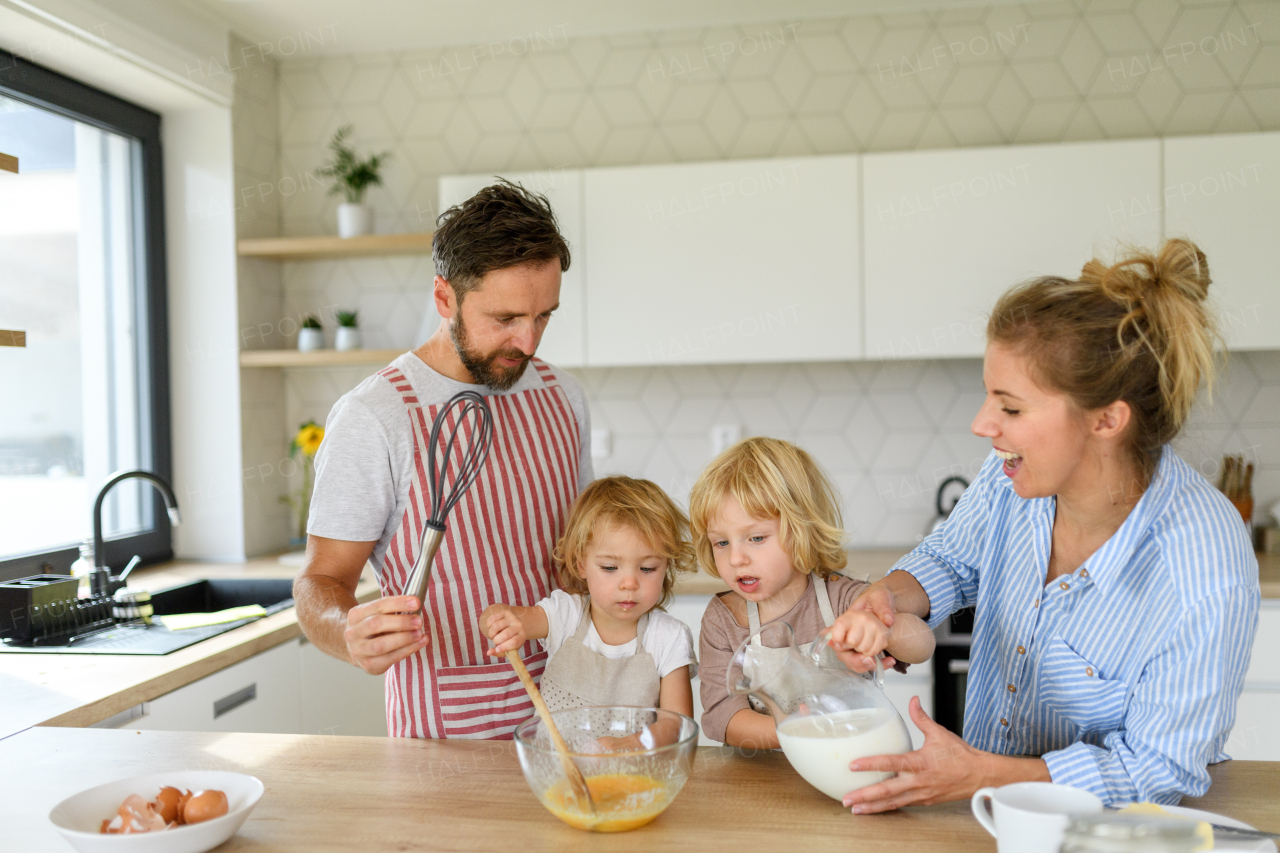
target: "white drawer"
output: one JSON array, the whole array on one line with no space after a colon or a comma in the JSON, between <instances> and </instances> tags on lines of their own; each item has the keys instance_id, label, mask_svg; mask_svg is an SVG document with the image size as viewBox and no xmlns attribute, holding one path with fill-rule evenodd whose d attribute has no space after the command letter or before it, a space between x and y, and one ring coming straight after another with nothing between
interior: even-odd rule
<instances>
[{"instance_id":1,"label":"white drawer","mask_svg":"<svg viewBox=\"0 0 1280 853\"><path fill-rule=\"evenodd\" d=\"M903 676L899 675L893 679L886 679L885 692L906 723L912 738L913 748L918 749L923 744L924 738L923 734L911 719L909 712L909 701L914 696L918 696L923 710L932 717L933 711L933 689L932 680L928 678Z\"/></svg>"},{"instance_id":2,"label":"white drawer","mask_svg":"<svg viewBox=\"0 0 1280 853\"><path fill-rule=\"evenodd\" d=\"M299 642L293 640L242 661L144 704L145 713L142 717L125 723L123 727L142 730L280 733L301 733Z\"/></svg>"},{"instance_id":3,"label":"white drawer","mask_svg":"<svg viewBox=\"0 0 1280 853\"><path fill-rule=\"evenodd\" d=\"M301 731L305 734L313 734L387 737L385 702L385 677L371 675L357 667L328 655L303 638L300 650L301 682Z\"/></svg>"},{"instance_id":4,"label":"white drawer","mask_svg":"<svg viewBox=\"0 0 1280 853\"><path fill-rule=\"evenodd\" d=\"M1280 713L1280 689L1266 690L1246 688L1239 698L1236 721L1225 748L1226 752L1235 760L1280 761L1280 727L1275 726Z\"/></svg>"},{"instance_id":5,"label":"white drawer","mask_svg":"<svg viewBox=\"0 0 1280 853\"><path fill-rule=\"evenodd\" d=\"M1246 685L1262 683L1271 686L1280 687L1280 601L1273 599L1264 599L1260 610L1257 631L1252 650L1249 669L1246 674Z\"/></svg>"}]
</instances>

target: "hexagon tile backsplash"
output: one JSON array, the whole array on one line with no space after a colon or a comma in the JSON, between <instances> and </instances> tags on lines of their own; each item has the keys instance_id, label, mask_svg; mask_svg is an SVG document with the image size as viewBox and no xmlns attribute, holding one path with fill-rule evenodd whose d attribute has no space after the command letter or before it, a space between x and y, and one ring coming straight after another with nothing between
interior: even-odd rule
<instances>
[{"instance_id":1,"label":"hexagon tile backsplash","mask_svg":"<svg viewBox=\"0 0 1280 853\"><path fill-rule=\"evenodd\" d=\"M935 518L934 498L938 483L955 472L970 480L986 456L991 442L975 437L968 428L983 397L980 360L957 360L590 369L571 370L587 391L593 427L611 431L611 456L596 460L596 475L620 473L654 480L685 506L693 480L712 457L711 428L718 425L739 425L743 435L769 435L793 441L809 450L831 476L841 494L851 547L912 546ZM1215 481L1223 453L1242 454L1260 467L1253 482L1260 518L1280 494L1280 353L1232 354L1210 406L1203 400L1175 447L1181 456ZM285 381L290 424L311 418L322 421L337 398L372 370L290 371Z\"/></svg>"}]
</instances>

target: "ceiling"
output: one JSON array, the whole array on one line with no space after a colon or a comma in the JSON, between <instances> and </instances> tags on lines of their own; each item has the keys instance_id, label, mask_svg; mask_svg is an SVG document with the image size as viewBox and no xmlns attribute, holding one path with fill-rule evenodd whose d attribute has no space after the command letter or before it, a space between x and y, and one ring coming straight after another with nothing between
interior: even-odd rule
<instances>
[{"instance_id":1,"label":"ceiling","mask_svg":"<svg viewBox=\"0 0 1280 853\"><path fill-rule=\"evenodd\" d=\"M274 43L308 34L308 53L351 54L502 42L537 33L556 40L580 36L669 30L710 26L763 24L868 14L1008 5L1019 0L788 0L784 3L773 0L571 0L532 3L527 0L315 0L185 0L191 6L211 15L245 38L256 43Z\"/></svg>"}]
</instances>

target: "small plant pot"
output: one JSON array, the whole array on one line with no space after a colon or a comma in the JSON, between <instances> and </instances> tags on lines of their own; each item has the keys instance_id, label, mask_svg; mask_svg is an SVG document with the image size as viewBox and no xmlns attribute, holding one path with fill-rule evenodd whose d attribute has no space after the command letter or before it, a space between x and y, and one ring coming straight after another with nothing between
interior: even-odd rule
<instances>
[{"instance_id":1,"label":"small plant pot","mask_svg":"<svg viewBox=\"0 0 1280 853\"><path fill-rule=\"evenodd\" d=\"M373 231L374 212L370 206L365 204L341 203L337 210L338 232L340 237L344 239L369 234Z\"/></svg>"},{"instance_id":2,"label":"small plant pot","mask_svg":"<svg viewBox=\"0 0 1280 853\"><path fill-rule=\"evenodd\" d=\"M299 330L297 343L299 352L309 352L324 349L325 343L323 329L303 328Z\"/></svg>"},{"instance_id":3,"label":"small plant pot","mask_svg":"<svg viewBox=\"0 0 1280 853\"><path fill-rule=\"evenodd\" d=\"M348 351L360 349L362 345L362 339L359 327L339 326L336 333L335 344L335 349L339 351Z\"/></svg>"}]
</instances>

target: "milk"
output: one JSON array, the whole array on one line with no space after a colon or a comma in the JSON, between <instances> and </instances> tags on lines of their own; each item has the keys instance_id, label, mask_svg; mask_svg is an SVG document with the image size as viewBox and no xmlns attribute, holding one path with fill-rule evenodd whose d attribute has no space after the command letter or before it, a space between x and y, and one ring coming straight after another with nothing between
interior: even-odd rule
<instances>
[{"instance_id":1,"label":"milk","mask_svg":"<svg viewBox=\"0 0 1280 853\"><path fill-rule=\"evenodd\" d=\"M782 749L794 769L810 784L832 798L841 800L846 793L885 780L895 774L887 772L850 772L849 763L857 758L876 755L906 753L912 749L910 735L900 717L893 710L872 708L847 711L832 714L803 716L785 720L778 728L777 732Z\"/></svg>"}]
</instances>

